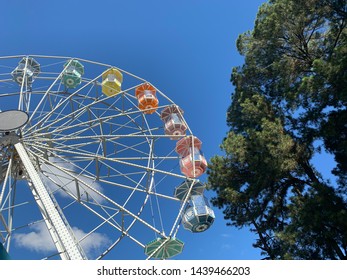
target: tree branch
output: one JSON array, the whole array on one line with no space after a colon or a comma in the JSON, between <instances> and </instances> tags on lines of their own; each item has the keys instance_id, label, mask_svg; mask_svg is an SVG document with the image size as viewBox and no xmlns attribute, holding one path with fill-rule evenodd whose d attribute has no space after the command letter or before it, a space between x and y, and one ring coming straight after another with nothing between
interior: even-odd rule
<instances>
[{"instance_id":1,"label":"tree branch","mask_svg":"<svg viewBox=\"0 0 347 280\"><path fill-rule=\"evenodd\" d=\"M312 182L317 184L321 185L321 183L317 177L315 173L307 160L303 160L299 161L299 163L304 170L307 175Z\"/></svg>"}]
</instances>

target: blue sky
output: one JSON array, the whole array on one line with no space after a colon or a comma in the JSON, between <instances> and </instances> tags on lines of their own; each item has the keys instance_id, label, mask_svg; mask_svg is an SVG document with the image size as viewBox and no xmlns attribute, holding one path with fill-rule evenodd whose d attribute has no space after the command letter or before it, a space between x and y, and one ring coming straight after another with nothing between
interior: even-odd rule
<instances>
[{"instance_id":1,"label":"blue sky","mask_svg":"<svg viewBox=\"0 0 347 280\"><path fill-rule=\"evenodd\" d=\"M36 54L78 57L117 66L149 81L161 90L185 111L185 118L195 135L202 140L204 153L208 161L213 155L221 153L219 146L227 131L225 120L233 85L229 82L232 67L242 64L242 59L236 51L235 43L239 34L253 28L254 21L259 6L266 1L254 0L239 1L225 0L214 1L208 0L186 0L166 1L152 0L142 1L138 0L122 1L115 0L93 1L53 1L35 0L31 1L1 0L0 21L0 56L23 54ZM215 208L216 220L213 226L206 232L194 235L183 230L179 238L185 242L185 249L177 259L260 259L260 252L252 247L255 236L246 229L238 230L227 226L221 211ZM207 180L204 175L201 180Z\"/></svg>"}]
</instances>

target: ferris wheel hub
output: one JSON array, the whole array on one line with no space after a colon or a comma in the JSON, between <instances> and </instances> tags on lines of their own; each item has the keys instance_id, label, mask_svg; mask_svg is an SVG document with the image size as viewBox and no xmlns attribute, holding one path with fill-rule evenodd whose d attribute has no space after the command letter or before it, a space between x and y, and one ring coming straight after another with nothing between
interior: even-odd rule
<instances>
[{"instance_id":1,"label":"ferris wheel hub","mask_svg":"<svg viewBox=\"0 0 347 280\"><path fill-rule=\"evenodd\" d=\"M6 110L8 111L4 111L0 112L0 131L3 132L13 131L22 127L27 123L29 119L29 115L25 112L20 110Z\"/></svg>"}]
</instances>

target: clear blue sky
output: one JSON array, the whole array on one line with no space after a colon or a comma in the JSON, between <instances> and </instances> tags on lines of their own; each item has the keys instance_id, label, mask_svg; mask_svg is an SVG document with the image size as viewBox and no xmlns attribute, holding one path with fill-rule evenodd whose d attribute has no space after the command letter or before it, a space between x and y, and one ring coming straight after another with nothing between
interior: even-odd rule
<instances>
[{"instance_id":1,"label":"clear blue sky","mask_svg":"<svg viewBox=\"0 0 347 280\"><path fill-rule=\"evenodd\" d=\"M0 56L23 54L39 54L77 57L114 65L130 72L151 82L184 109L186 119L193 132L203 141L203 150L208 161L213 155L221 153L219 146L227 131L226 122L226 111L229 104L233 85L229 82L232 67L242 64L242 59L236 51L235 43L239 34L253 28L254 22L258 8L265 1L257 0L234 1L230 0L177 0L173 1L151 0L129 0L79 1L63 0L57 1L35 0L30 1L8 0L0 0L1 5L0 16ZM239 230L227 226L221 211L215 208L216 221L209 231L194 235L188 232L182 232L179 238L185 242L185 249L177 259L260 259L260 251L251 247L255 237L247 229Z\"/></svg>"}]
</instances>

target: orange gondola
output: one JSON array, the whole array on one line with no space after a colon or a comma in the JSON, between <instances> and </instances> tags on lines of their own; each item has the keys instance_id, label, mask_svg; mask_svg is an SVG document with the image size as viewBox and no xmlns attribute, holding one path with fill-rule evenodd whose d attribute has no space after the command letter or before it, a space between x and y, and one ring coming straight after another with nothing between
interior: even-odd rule
<instances>
[{"instance_id":1,"label":"orange gondola","mask_svg":"<svg viewBox=\"0 0 347 280\"><path fill-rule=\"evenodd\" d=\"M156 92L155 88L151 85L147 83L145 83L136 88L135 93L136 97L138 100L138 105L139 109L143 111L146 114L151 114L155 112L158 107L159 102L156 96Z\"/></svg>"}]
</instances>

